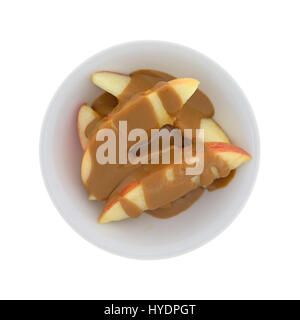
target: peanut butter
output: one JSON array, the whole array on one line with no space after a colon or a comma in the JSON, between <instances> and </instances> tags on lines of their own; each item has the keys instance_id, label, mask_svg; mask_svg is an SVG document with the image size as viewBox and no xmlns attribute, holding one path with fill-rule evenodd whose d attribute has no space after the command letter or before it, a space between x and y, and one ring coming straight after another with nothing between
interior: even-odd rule
<instances>
[{"instance_id":1,"label":"peanut butter","mask_svg":"<svg viewBox=\"0 0 300 320\"><path fill-rule=\"evenodd\" d=\"M95 136L100 128L110 128L116 132L117 144L119 143L118 137L119 121L127 120L129 131L136 128L143 128L149 133L151 129L160 127L149 101L143 97L151 90L156 90L161 101L170 117L175 119L172 123L168 123L180 129L200 129L201 118L211 118L214 114L214 108L210 100L204 93L197 89L190 99L182 107L180 99L174 90L165 83L176 78L163 72L152 70L138 70L130 74L131 80L129 84L118 99L106 92L99 96L92 105L93 109L106 118L100 120L96 119L89 124L85 132L90 141L88 146L92 161L92 173L86 184L86 190L100 201L107 199L113 200L124 186L135 181L142 181L148 208L147 213L158 218L169 218L185 210L195 202L202 194L205 186L210 191L226 186L234 176L234 170L232 174L224 162L212 155L209 150L205 149L204 170L200 177L198 185L191 181L191 176L186 176L182 171L182 166L171 164L174 171L174 182L166 184L163 169L165 165L153 165L111 164L99 165L96 161L96 150L102 142L96 141ZM130 217L136 218L143 212L134 203L122 198L120 201L123 208ZM220 178L216 180L212 167L216 170ZM117 153L117 161L119 156Z\"/></svg>"}]
</instances>

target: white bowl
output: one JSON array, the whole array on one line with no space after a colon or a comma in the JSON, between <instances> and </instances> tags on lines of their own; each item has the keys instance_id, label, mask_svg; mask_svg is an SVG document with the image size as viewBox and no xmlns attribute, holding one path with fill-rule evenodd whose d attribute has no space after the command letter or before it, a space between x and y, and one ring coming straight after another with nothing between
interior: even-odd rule
<instances>
[{"instance_id":1,"label":"white bowl","mask_svg":"<svg viewBox=\"0 0 300 320\"><path fill-rule=\"evenodd\" d=\"M40 161L45 183L51 198L63 218L85 239L105 250L122 256L143 259L152 259L165 258L180 255L201 246L219 234L231 223L241 210L249 196L257 175L259 160L259 135L253 112L243 92L231 77L217 64L199 52L177 44L158 41L137 41L114 46L99 53L90 58L74 70L60 86L50 104L44 120L40 141ZM81 182L80 171L82 152L78 139L76 121L78 106L85 102L90 103L102 92L90 82L90 76L94 71L105 70L128 73L134 70L147 68L160 70L178 77L192 77L200 80L200 89L206 93L213 103L216 111L215 117L231 138L234 143L248 151L254 158L238 169L235 178L226 188L213 192L206 192L190 209L175 217L164 220L156 219L146 214L137 219L129 219L124 221L102 225L97 224L98 216L103 206L95 201L88 201L86 192Z\"/></svg>"}]
</instances>

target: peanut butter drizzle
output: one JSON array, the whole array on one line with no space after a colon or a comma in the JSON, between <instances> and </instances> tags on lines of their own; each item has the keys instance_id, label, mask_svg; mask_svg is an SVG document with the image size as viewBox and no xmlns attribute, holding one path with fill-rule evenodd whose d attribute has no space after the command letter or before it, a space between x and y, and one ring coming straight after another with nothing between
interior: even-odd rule
<instances>
[{"instance_id":1,"label":"peanut butter drizzle","mask_svg":"<svg viewBox=\"0 0 300 320\"><path fill-rule=\"evenodd\" d=\"M205 189L201 187L199 187L191 191L184 196L178 199L158 208L154 210L148 210L144 212L151 215L154 217L162 219L173 217L186 210L195 202L200 198L203 193ZM228 175L222 178L215 179L213 182L206 187L208 191L212 192L218 189L226 187L235 176L236 170L232 170ZM224 168L223 174L226 175L229 169L229 168ZM210 174L210 179L214 178ZM201 178L205 181L207 179Z\"/></svg>"},{"instance_id":2,"label":"peanut butter drizzle","mask_svg":"<svg viewBox=\"0 0 300 320\"><path fill-rule=\"evenodd\" d=\"M183 129L188 128L195 129L200 127L201 118L211 118L214 114L214 107L209 99L199 88L186 103L181 111L176 117L176 127ZM135 71L130 74L131 80L129 84L122 94L118 97L119 103L118 107L114 109L114 112L119 110L127 100L134 95L147 90L151 88L160 81L169 81L175 79L175 77L164 72L153 70L143 69ZM96 99L92 106L99 114L106 116L109 110L112 110L118 103L115 97L108 93L105 93Z\"/></svg>"},{"instance_id":3,"label":"peanut butter drizzle","mask_svg":"<svg viewBox=\"0 0 300 320\"><path fill-rule=\"evenodd\" d=\"M204 191L204 189L202 188L198 188L196 189L191 191L182 197L166 205L154 210L148 210L144 212L156 218L165 219L175 216L182 212L186 210L195 202L200 198Z\"/></svg>"},{"instance_id":4,"label":"peanut butter drizzle","mask_svg":"<svg viewBox=\"0 0 300 320\"><path fill-rule=\"evenodd\" d=\"M197 186L191 181L192 176L187 176L185 173L185 168L180 165L174 165L170 167L174 170L174 180L171 182L166 180L166 176L160 176L166 172L159 172L156 174L147 176L142 183L143 188L147 205L150 210L156 209L169 203L185 195L188 191L192 190Z\"/></svg>"},{"instance_id":5,"label":"peanut butter drizzle","mask_svg":"<svg viewBox=\"0 0 300 320\"><path fill-rule=\"evenodd\" d=\"M179 208L174 208L180 203L181 208L188 208L193 202L195 196L185 197L184 196L201 186L204 187L211 184L215 179L214 171L217 171L219 177L225 177L230 173L230 169L224 161L213 153L205 145L204 156L204 168L203 172L200 176L200 185L193 181L193 176L185 174L185 169L189 166L185 163L179 164L171 164L167 165L163 164L154 165L150 164L139 167L123 180L113 192L108 202L118 199L127 215L132 218L135 218L142 214L142 210L132 203L122 197L122 191L126 188L133 184L141 186L143 190L146 204L149 210L155 210L159 208L167 206L168 210L164 210L164 218L171 217L179 213ZM167 179L167 170L172 170L172 179ZM182 202L174 202L183 196ZM172 154L170 160L175 159ZM156 211L157 216L159 211ZM215 168L213 172L212 167ZM200 197L200 190L198 193Z\"/></svg>"},{"instance_id":6,"label":"peanut butter drizzle","mask_svg":"<svg viewBox=\"0 0 300 320\"><path fill-rule=\"evenodd\" d=\"M207 185L207 190L211 192L216 190L222 188L226 187L231 181L234 177L236 173L236 169L234 170L232 170L227 177L221 178L214 180L208 187Z\"/></svg>"},{"instance_id":7,"label":"peanut butter drizzle","mask_svg":"<svg viewBox=\"0 0 300 320\"><path fill-rule=\"evenodd\" d=\"M168 205L171 202L183 196L188 192L195 189L198 186L191 180L192 176L185 175L183 165L166 165L161 164L157 165L144 165L132 172L132 174L125 178L118 187L114 190L109 199L108 202L118 199L125 213L132 218L136 218L144 212L133 203L120 196L121 191L127 186L137 182L143 189L147 206L150 210L154 210L160 207ZM168 181L165 175L166 170L174 169L174 181Z\"/></svg>"},{"instance_id":8,"label":"peanut butter drizzle","mask_svg":"<svg viewBox=\"0 0 300 320\"><path fill-rule=\"evenodd\" d=\"M161 81L165 81L166 82L175 79L175 77L174 77L162 72L153 70L138 70L130 74L131 80L128 86L118 98L120 103L127 100L133 95L147 90L151 88L159 82Z\"/></svg>"},{"instance_id":9,"label":"peanut butter drizzle","mask_svg":"<svg viewBox=\"0 0 300 320\"><path fill-rule=\"evenodd\" d=\"M156 114L149 99L145 95L155 90L158 95L174 95L175 97L169 101L164 101L164 107L166 111L170 110L172 116L176 114L176 107L178 112L182 106L182 101L178 98L176 99L177 94L175 90L169 90L170 85L166 82L158 82L153 88L153 89L146 92L136 94L126 101L123 100L122 107L118 109L118 112L114 111L105 119L101 123L98 129L102 129L107 128L111 129L115 132L117 147L119 144L119 125L120 121L125 120L127 121L127 128L128 132L136 128L143 128L148 134L148 138L150 138L151 129L160 128ZM100 201L105 200L122 179L124 179L136 166L130 164L126 165L119 164L119 148L116 148L116 160L117 164L109 164L101 165L97 162L96 155L98 147L105 142L97 141L95 135L90 141L88 147L91 156L92 166L91 173L86 184L86 190ZM136 142L127 142L128 148ZM176 101L177 101L176 105L170 105Z\"/></svg>"},{"instance_id":10,"label":"peanut butter drizzle","mask_svg":"<svg viewBox=\"0 0 300 320\"><path fill-rule=\"evenodd\" d=\"M108 126L116 131L116 136L118 141L118 120L128 120L128 130L135 128L157 128L158 124L146 107L147 101L141 104L140 111L132 115L129 122L127 111L119 112L128 104L128 100L137 100L141 97L140 93L148 90L161 81L168 81L176 78L163 72L152 70L138 70L130 74L131 80L129 84L118 99L106 92L96 99L92 105L95 111L104 116L110 114L112 118ZM177 177L173 187L168 184L167 191L162 191L166 186L162 178L160 184L156 180L162 176L156 172L156 179L144 178L144 185L147 204L151 209L146 212L156 217L168 218L178 214L192 205L203 193L203 189L192 184L184 178ZM149 174L149 170L158 170L160 165L154 165L155 169L149 165L144 166L127 164L123 165L118 164L101 166L95 162L98 143L92 140L90 144L93 172L87 184L87 190L96 196L97 200L105 200L110 194L109 201L116 196L124 184L141 177L141 172ZM168 105L167 111L172 115L176 115L175 126L181 129L198 129L202 118L211 118L214 114L214 108L208 97L198 89L177 114L178 97L172 95L171 90L162 90L159 94L160 99ZM229 175L229 169L222 160L214 158L209 152L205 152L205 163L209 165L205 167L200 179L201 185L207 186L210 191L223 187L228 184L235 174ZM138 217L142 212L136 205L129 201L122 199L120 203L129 216ZM103 126L104 121L94 120L86 129L86 134L89 138L93 136L99 127ZM214 181L215 177L211 170L212 166L217 168L219 176L224 178L220 178ZM117 185L117 188L111 193Z\"/></svg>"},{"instance_id":11,"label":"peanut butter drizzle","mask_svg":"<svg viewBox=\"0 0 300 320\"><path fill-rule=\"evenodd\" d=\"M135 218L139 217L142 213L143 211L136 205L132 202L128 200L125 198L121 198L120 201L120 203L122 207L125 211L125 212L129 212L131 218Z\"/></svg>"},{"instance_id":12,"label":"peanut butter drizzle","mask_svg":"<svg viewBox=\"0 0 300 320\"><path fill-rule=\"evenodd\" d=\"M175 79L175 77L166 73L154 70L149 70L144 69L135 71L130 74L131 80L129 84L122 94L117 98L107 92L100 95L92 104L93 109L101 115L106 117L110 112L114 113L119 111L132 96L148 90L161 81L169 81ZM184 107L176 116L175 126L181 129L196 129L200 128L200 123L202 118L211 118L214 114L214 108L208 97L201 91L197 89L190 99L185 103ZM169 110L167 110L172 116L177 111L178 97L174 96L170 88L160 92L159 97L163 102L168 101ZM99 121L94 120L86 129L86 136L89 138L96 132L99 127Z\"/></svg>"},{"instance_id":13,"label":"peanut butter drizzle","mask_svg":"<svg viewBox=\"0 0 300 320\"><path fill-rule=\"evenodd\" d=\"M102 120L101 118L96 118L90 123L88 125L85 130L85 136L89 139L91 139L97 132L99 127L100 127Z\"/></svg>"},{"instance_id":14,"label":"peanut butter drizzle","mask_svg":"<svg viewBox=\"0 0 300 320\"><path fill-rule=\"evenodd\" d=\"M106 92L102 94L93 102L92 107L93 109L101 115L105 117L106 116L116 107L118 103L118 99L112 95L107 92Z\"/></svg>"},{"instance_id":15,"label":"peanut butter drizzle","mask_svg":"<svg viewBox=\"0 0 300 320\"><path fill-rule=\"evenodd\" d=\"M203 92L198 89L193 95L185 104L183 109L177 114L176 119L175 126L181 129L196 129L200 127L200 122L202 118L211 118L214 114L214 108L210 100ZM131 80L128 86L119 98L119 101L123 101L127 99L132 95L147 90L153 86L160 81L169 81L175 79L175 77L166 73L154 70L138 70L130 74ZM167 99L171 99L168 95Z\"/></svg>"}]
</instances>

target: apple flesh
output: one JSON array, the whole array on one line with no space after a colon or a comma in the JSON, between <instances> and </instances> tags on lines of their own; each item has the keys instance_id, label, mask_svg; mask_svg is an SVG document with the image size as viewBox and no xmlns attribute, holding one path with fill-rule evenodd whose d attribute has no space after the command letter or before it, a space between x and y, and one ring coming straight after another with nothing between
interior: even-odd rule
<instances>
[{"instance_id":1,"label":"apple flesh","mask_svg":"<svg viewBox=\"0 0 300 320\"><path fill-rule=\"evenodd\" d=\"M91 78L92 82L97 86L102 89L108 92L116 97L119 97L126 88L127 87L131 80L130 76L123 74L113 72L105 71L100 71L94 73Z\"/></svg>"},{"instance_id":2,"label":"apple flesh","mask_svg":"<svg viewBox=\"0 0 300 320\"><path fill-rule=\"evenodd\" d=\"M200 129L204 129L204 142L219 142L230 143L230 140L222 129L213 119L209 118L202 118L200 124Z\"/></svg>"},{"instance_id":3,"label":"apple flesh","mask_svg":"<svg viewBox=\"0 0 300 320\"><path fill-rule=\"evenodd\" d=\"M89 141L89 140L85 133L86 129L90 123L96 119L101 119L101 116L96 112L90 106L86 104L82 104L79 108L77 120L78 133L80 142L81 145L83 150L85 150Z\"/></svg>"},{"instance_id":4,"label":"apple flesh","mask_svg":"<svg viewBox=\"0 0 300 320\"><path fill-rule=\"evenodd\" d=\"M221 142L208 142L210 143L206 143L206 145L215 155L219 157L229 166L230 170L233 170L240 166L251 159L251 155L241 148L232 144Z\"/></svg>"}]
</instances>

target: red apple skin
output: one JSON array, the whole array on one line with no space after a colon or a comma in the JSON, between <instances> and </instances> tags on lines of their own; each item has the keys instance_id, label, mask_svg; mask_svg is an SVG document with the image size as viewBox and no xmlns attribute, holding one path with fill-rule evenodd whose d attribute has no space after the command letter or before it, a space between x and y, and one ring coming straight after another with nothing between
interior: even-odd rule
<instances>
[{"instance_id":1,"label":"red apple skin","mask_svg":"<svg viewBox=\"0 0 300 320\"><path fill-rule=\"evenodd\" d=\"M79 125L79 121L77 121L77 126L78 134L81 146L83 150L85 149L84 144L81 137ZM78 113L77 113L79 116L80 111L82 108L83 107L87 105L88 104L84 103L80 105L78 109Z\"/></svg>"},{"instance_id":2,"label":"red apple skin","mask_svg":"<svg viewBox=\"0 0 300 320\"><path fill-rule=\"evenodd\" d=\"M139 183L135 181L131 183L130 183L123 188L120 193L121 198L122 197L126 195L129 192L138 186L141 183ZM119 201L119 200L118 196L117 198L108 203L103 210L100 215L98 219L98 221L99 223L102 217L113 205Z\"/></svg>"},{"instance_id":3,"label":"red apple skin","mask_svg":"<svg viewBox=\"0 0 300 320\"><path fill-rule=\"evenodd\" d=\"M113 200L106 205L99 218L99 221L100 219L105 212L111 208L114 204L118 202L118 199L115 199Z\"/></svg>"},{"instance_id":4,"label":"red apple skin","mask_svg":"<svg viewBox=\"0 0 300 320\"><path fill-rule=\"evenodd\" d=\"M211 150L215 152L231 152L238 153L242 154L251 158L251 155L241 148L231 144L222 142L207 142L206 145Z\"/></svg>"},{"instance_id":5,"label":"red apple skin","mask_svg":"<svg viewBox=\"0 0 300 320\"><path fill-rule=\"evenodd\" d=\"M138 186L140 183L136 181L133 182L127 185L121 190L120 195L123 196L124 196L129 192Z\"/></svg>"},{"instance_id":6,"label":"red apple skin","mask_svg":"<svg viewBox=\"0 0 300 320\"><path fill-rule=\"evenodd\" d=\"M83 150L84 152L87 148L88 142L84 141L84 138L83 133L87 126L87 124L83 131L81 126L80 128L80 113L83 107L87 107L95 114L94 117L95 120L98 116L100 120L101 118L101 116L96 113L87 103L83 103L83 104L79 106L77 116L77 129L80 143Z\"/></svg>"}]
</instances>

